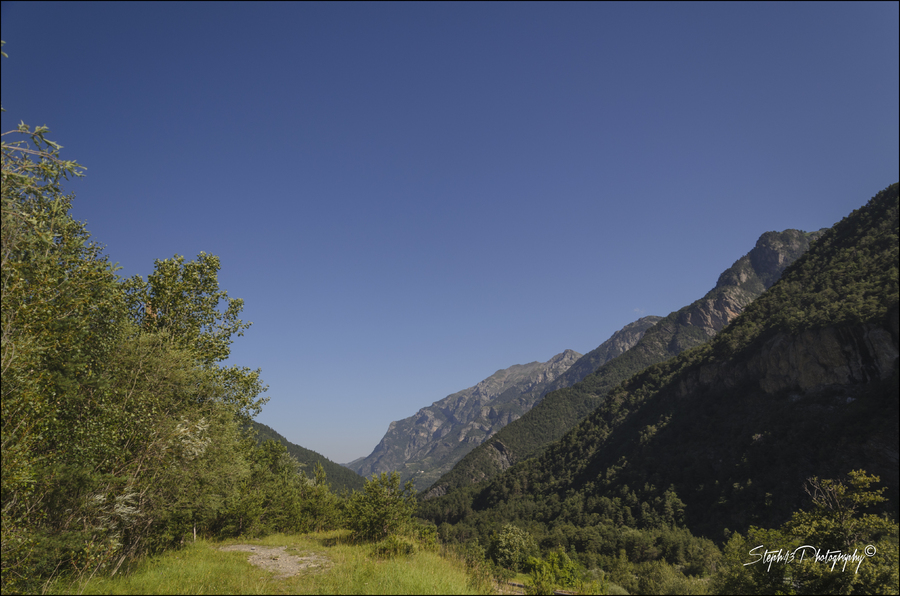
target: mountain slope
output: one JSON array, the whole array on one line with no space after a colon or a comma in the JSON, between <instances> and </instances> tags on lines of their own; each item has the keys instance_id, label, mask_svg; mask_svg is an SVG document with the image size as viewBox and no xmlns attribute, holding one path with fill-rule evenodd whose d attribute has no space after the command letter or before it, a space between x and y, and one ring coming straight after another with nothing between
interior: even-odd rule
<instances>
[{"instance_id":1,"label":"mountain slope","mask_svg":"<svg viewBox=\"0 0 900 596\"><path fill-rule=\"evenodd\" d=\"M647 330L664 318L652 315L643 317L625 326L596 348L579 359L564 373L548 385L544 392L545 394L574 385L595 371L604 364L635 346Z\"/></svg>"},{"instance_id":2,"label":"mountain slope","mask_svg":"<svg viewBox=\"0 0 900 596\"><path fill-rule=\"evenodd\" d=\"M403 481L412 479L417 488L429 485L469 451L503 426L526 412L543 393L545 387L568 369L582 355L567 349L544 363L534 362L500 370L474 386L446 397L420 410L413 416L391 423L385 435L369 456L347 465L362 476L398 470Z\"/></svg>"},{"instance_id":3,"label":"mountain slope","mask_svg":"<svg viewBox=\"0 0 900 596\"><path fill-rule=\"evenodd\" d=\"M558 439L601 403L606 393L621 382L650 365L664 361L689 348L703 344L735 318L747 305L775 282L787 266L794 262L822 232L807 233L797 230L787 230L782 232L768 232L761 235L753 249L720 275L715 287L702 298L662 319L646 332L635 345L619 356L607 362L577 384L548 394L526 415L506 427L461 460L452 470L426 491L426 498L435 497L495 476L514 463L535 455L547 445Z\"/></svg>"},{"instance_id":4,"label":"mountain slope","mask_svg":"<svg viewBox=\"0 0 900 596\"><path fill-rule=\"evenodd\" d=\"M257 432L257 441L262 442L269 440L275 440L285 445L289 454L297 459L304 466L303 471L309 478L314 478L315 468L316 463L321 464L326 473L327 480L334 492L340 492L345 489L350 490L361 490L366 480L352 471L336 463L313 451L292 443L269 426L251 420L251 425Z\"/></svg>"},{"instance_id":5,"label":"mountain slope","mask_svg":"<svg viewBox=\"0 0 900 596\"><path fill-rule=\"evenodd\" d=\"M538 457L521 462L487 484L453 497L424 502L421 513L435 522L487 528L515 519L539 524L561 542L569 541L583 552L598 552L603 546L582 540L588 527L656 527L682 517L691 531L722 539L725 527L744 531L749 525L778 526L803 504L803 482L809 477L836 478L860 467L881 476L891 500L890 509L897 515L900 366L900 298L898 291L898 185L894 184L826 232L774 285L710 343L649 368L614 389L594 412Z\"/></svg>"}]
</instances>

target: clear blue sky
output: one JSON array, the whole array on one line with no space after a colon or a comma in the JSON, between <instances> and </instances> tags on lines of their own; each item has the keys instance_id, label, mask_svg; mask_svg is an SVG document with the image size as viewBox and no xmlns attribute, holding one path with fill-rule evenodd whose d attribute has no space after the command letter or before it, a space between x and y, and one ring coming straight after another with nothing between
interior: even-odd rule
<instances>
[{"instance_id":1,"label":"clear blue sky","mask_svg":"<svg viewBox=\"0 0 900 596\"><path fill-rule=\"evenodd\" d=\"M390 423L513 364L546 360L567 348L586 353L626 323L646 314L665 315L699 297L767 230L827 228L899 178L898 3L500 4L77 3L3 3L2 127L48 124L66 156L87 166L87 177L68 186L76 195L75 212L126 276L150 273L154 259L212 253L222 257L221 286L246 302L244 318L254 324L234 345L231 363L262 369L272 399L259 418L291 440L341 463L371 453Z\"/></svg>"}]
</instances>

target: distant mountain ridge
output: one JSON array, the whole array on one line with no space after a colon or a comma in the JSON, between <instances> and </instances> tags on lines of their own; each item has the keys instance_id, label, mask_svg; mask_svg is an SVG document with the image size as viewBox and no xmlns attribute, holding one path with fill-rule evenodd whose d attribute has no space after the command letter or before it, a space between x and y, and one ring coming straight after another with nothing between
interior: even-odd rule
<instances>
[{"instance_id":1,"label":"distant mountain ridge","mask_svg":"<svg viewBox=\"0 0 900 596\"><path fill-rule=\"evenodd\" d=\"M545 446L555 441L597 407L610 389L649 366L667 360L687 349L706 343L778 279L783 271L809 248L811 242L823 234L825 230L809 233L798 230L786 230L781 232L767 232L761 235L753 249L720 275L714 288L702 298L658 321L628 350L605 363L578 382L547 394L529 413L510 424L468 454L449 472L425 492L426 498L436 497L466 486L492 478L516 462L538 454Z\"/></svg>"},{"instance_id":2,"label":"distant mountain ridge","mask_svg":"<svg viewBox=\"0 0 900 596\"><path fill-rule=\"evenodd\" d=\"M574 385L595 371L602 365L634 347L648 329L660 321L663 317L650 315L643 317L625 326L614 333L611 337L596 348L579 359L564 373L548 385L544 391L544 395L556 390Z\"/></svg>"},{"instance_id":3,"label":"distant mountain ridge","mask_svg":"<svg viewBox=\"0 0 900 596\"><path fill-rule=\"evenodd\" d=\"M543 389L576 362L582 356L571 350L566 350L543 363L535 362L502 369L475 385L422 408L414 415L402 420L391 422L385 435L370 455L346 465L362 476L393 471L399 471L404 482L411 479L418 488L429 485L469 451L490 436L500 428L524 414L543 393Z\"/></svg>"}]
</instances>

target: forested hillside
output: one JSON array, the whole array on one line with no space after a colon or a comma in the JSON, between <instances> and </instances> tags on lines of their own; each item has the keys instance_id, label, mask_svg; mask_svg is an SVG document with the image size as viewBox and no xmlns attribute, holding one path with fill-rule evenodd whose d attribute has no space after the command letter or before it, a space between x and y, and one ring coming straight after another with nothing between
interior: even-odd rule
<instances>
[{"instance_id":1,"label":"forested hillside","mask_svg":"<svg viewBox=\"0 0 900 596\"><path fill-rule=\"evenodd\" d=\"M724 327L752 301L776 281L787 266L794 262L822 232L806 233L796 230L787 230L782 232L767 232L760 237L755 247L720 275L715 287L702 298L660 320L650 327L630 349L603 363L592 373L576 384L549 393L526 415L506 427L474 450L425 492L426 498L442 495L462 487L491 478L514 463L538 454L544 447L558 439L600 404L608 391L634 374L649 366L666 360L689 348L703 344Z\"/></svg>"},{"instance_id":2,"label":"forested hillside","mask_svg":"<svg viewBox=\"0 0 900 596\"><path fill-rule=\"evenodd\" d=\"M516 464L490 482L422 503L420 513L439 525L447 538L487 540L507 522L529 530L545 548L560 544L609 569L656 560L693 569L715 568L714 555L697 540L673 530L680 527L722 542L735 530L751 532L753 544L734 534L727 550L728 566L718 575L720 589L768 591L789 576L781 569L777 580L745 569L748 551L763 532L750 526L783 527L764 540L774 541L817 540L816 546L849 552L877 542L879 557L867 578L824 578L822 570L795 575L793 581L809 590L848 590L855 581L863 591L879 588L896 591L897 566L898 392L898 184L894 184L830 229L773 286L709 343L649 368L612 390L593 413L539 456ZM866 506L877 505L885 488L887 499L880 506L894 521L876 517L855 520ZM874 480L856 469L879 475L885 487L873 493ZM845 479L838 485L820 478Z\"/></svg>"},{"instance_id":3,"label":"forested hillside","mask_svg":"<svg viewBox=\"0 0 900 596\"><path fill-rule=\"evenodd\" d=\"M301 471L311 480L315 479L316 466L321 465L333 490L337 492L357 490L362 489L365 483L365 479L351 470L322 456L321 454L292 443L270 427L255 421L250 422L256 433L257 442L261 443L270 440L280 442L286 449L288 454L298 461L302 467Z\"/></svg>"}]
</instances>

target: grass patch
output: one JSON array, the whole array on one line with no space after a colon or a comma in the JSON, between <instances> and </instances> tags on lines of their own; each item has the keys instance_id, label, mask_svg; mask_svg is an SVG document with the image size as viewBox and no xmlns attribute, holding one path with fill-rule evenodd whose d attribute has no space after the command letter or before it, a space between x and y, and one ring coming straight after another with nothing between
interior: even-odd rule
<instances>
[{"instance_id":1,"label":"grass patch","mask_svg":"<svg viewBox=\"0 0 900 596\"><path fill-rule=\"evenodd\" d=\"M140 561L131 569L112 578L96 576L87 581L58 581L50 589L56 593L110 594L456 594L474 594L463 562L451 557L443 557L440 553L416 547L402 556L377 557L371 544L351 544L346 538L346 532L328 532L317 534L295 535L274 535L254 540L233 539L220 542L199 541L177 551L172 551ZM219 550L222 546L245 544L261 547L285 547L284 554L298 556L313 556L318 560L327 560L327 564L303 570L291 577L279 578L274 573L253 565L248 560L251 553Z\"/></svg>"},{"instance_id":2,"label":"grass patch","mask_svg":"<svg viewBox=\"0 0 900 596\"><path fill-rule=\"evenodd\" d=\"M227 593L260 594L278 593L271 574L249 564L245 553L218 551L217 544L201 540L182 549L143 559L131 568L110 578L98 575L85 581L59 581L51 588L51 592L65 594L221 594Z\"/></svg>"}]
</instances>

